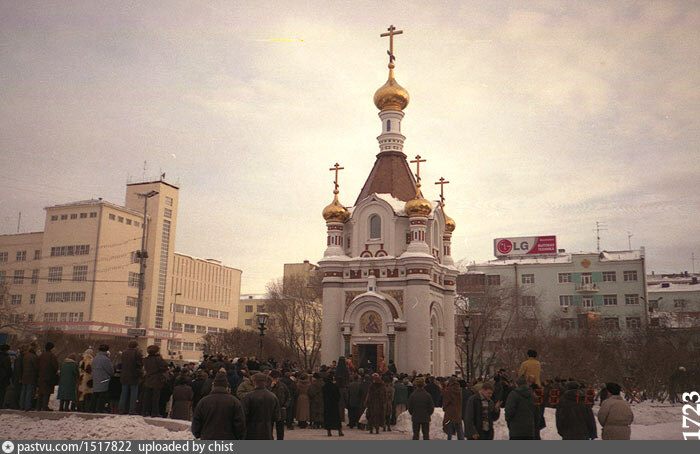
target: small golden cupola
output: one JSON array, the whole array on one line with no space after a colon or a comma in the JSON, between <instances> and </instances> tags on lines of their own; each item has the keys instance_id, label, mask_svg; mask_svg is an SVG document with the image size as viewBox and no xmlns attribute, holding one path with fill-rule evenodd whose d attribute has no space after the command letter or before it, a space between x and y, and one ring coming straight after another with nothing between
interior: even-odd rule
<instances>
[{"instance_id":1,"label":"small golden cupola","mask_svg":"<svg viewBox=\"0 0 700 454\"><path fill-rule=\"evenodd\" d=\"M416 195L413 199L408 201L405 206L405 210L409 217L428 217L432 211L432 206L430 202L423 197L421 190L420 163L427 162L418 155L415 160L410 162L417 164L416 181Z\"/></svg>"},{"instance_id":2,"label":"small golden cupola","mask_svg":"<svg viewBox=\"0 0 700 454\"><path fill-rule=\"evenodd\" d=\"M338 197L339 192L338 175L338 171L345 169L337 163L330 170L335 172L334 189L334 200L322 210L322 216L327 223L343 223L347 221L350 215L348 210L339 202Z\"/></svg>"}]
</instances>

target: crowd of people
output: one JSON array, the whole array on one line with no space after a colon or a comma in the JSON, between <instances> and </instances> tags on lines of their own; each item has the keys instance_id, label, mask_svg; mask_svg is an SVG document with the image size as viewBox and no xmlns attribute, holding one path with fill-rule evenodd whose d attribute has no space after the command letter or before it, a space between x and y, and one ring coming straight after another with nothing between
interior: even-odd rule
<instances>
[{"instance_id":1,"label":"crowd of people","mask_svg":"<svg viewBox=\"0 0 700 454\"><path fill-rule=\"evenodd\" d=\"M540 439L540 432L545 426L544 411L546 407L556 408L556 429L563 439L582 440L598 438L597 423L592 409L595 398L601 401L598 417L604 439L629 439L633 414L627 402L620 397L620 385L608 383L598 392L574 379L541 380L541 366L535 351L529 350L513 381L502 368L489 381L480 376L468 382L455 376L439 377L416 373L397 373L396 364L379 362L378 370L357 369L352 361L343 357L316 370L307 370L288 360L279 364L273 359L260 361L255 358L232 358L221 354L204 356L204 361L176 366L163 358L157 345L148 346L145 357L134 340L127 349L113 358L108 345L67 356L60 365L49 341L40 354L36 344L21 345L13 362L8 355L9 345L0 345L0 401L2 408L50 411L50 397L58 386L59 411L74 411L127 414L190 420L194 436L201 439L284 439L285 430L324 429L328 436L344 436L343 426L377 435L380 431L391 431L400 415L407 411L411 418L414 440L430 438L430 424L436 408L441 408L445 416L441 422L448 439L494 440L494 423L503 412L511 439Z\"/></svg>"}]
</instances>

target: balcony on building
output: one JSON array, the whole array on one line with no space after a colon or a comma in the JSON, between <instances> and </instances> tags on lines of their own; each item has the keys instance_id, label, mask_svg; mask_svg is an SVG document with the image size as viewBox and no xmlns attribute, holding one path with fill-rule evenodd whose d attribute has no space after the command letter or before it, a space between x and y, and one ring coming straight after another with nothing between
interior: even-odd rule
<instances>
[{"instance_id":1,"label":"balcony on building","mask_svg":"<svg viewBox=\"0 0 700 454\"><path fill-rule=\"evenodd\" d=\"M581 284L576 284L575 289L576 293L589 294L596 293L600 291L600 289L597 283L579 283Z\"/></svg>"}]
</instances>

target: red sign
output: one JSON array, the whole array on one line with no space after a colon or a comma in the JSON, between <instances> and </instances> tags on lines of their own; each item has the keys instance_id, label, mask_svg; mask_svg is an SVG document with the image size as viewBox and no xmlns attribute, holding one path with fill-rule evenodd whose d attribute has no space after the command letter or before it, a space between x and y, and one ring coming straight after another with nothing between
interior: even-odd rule
<instances>
[{"instance_id":1,"label":"red sign","mask_svg":"<svg viewBox=\"0 0 700 454\"><path fill-rule=\"evenodd\" d=\"M498 238L494 240L494 254L498 257L521 256L550 255L556 255L557 251L556 236L550 235L548 236L520 237Z\"/></svg>"}]
</instances>

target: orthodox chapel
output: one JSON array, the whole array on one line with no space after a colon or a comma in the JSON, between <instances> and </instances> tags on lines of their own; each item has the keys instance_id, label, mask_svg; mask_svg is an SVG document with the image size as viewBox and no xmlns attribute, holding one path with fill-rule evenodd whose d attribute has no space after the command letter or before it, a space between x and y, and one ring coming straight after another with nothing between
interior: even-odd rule
<instances>
[{"instance_id":1,"label":"orthodox chapel","mask_svg":"<svg viewBox=\"0 0 700 454\"><path fill-rule=\"evenodd\" d=\"M455 373L454 301L457 272L451 254L451 238L456 224L445 212L443 189L448 182L442 178L434 184L440 185L440 200L428 201L421 191L420 166L427 161L418 156L409 162L403 150L405 138L400 127L410 95L396 80L392 38L402 32L392 26L381 37L388 36L390 41L388 81L375 92L374 101L381 124L378 153L373 167L353 206L347 207L340 202L338 179L339 163L329 170L335 171L334 199L322 212L327 228L327 247L319 265L323 278L322 363L329 364L341 356L350 357L356 366L375 370L394 362L399 372L415 371L443 376ZM410 163L416 165L416 175L410 169Z\"/></svg>"}]
</instances>

